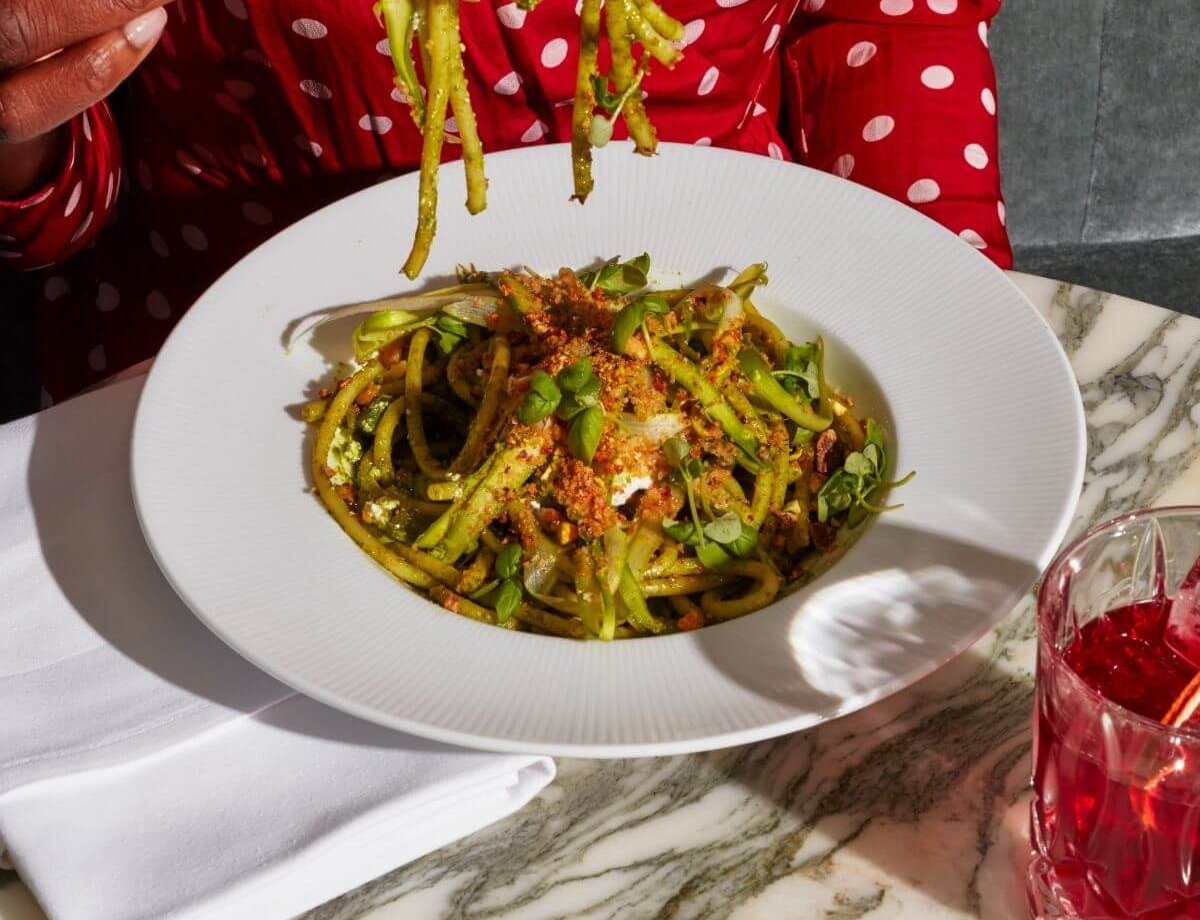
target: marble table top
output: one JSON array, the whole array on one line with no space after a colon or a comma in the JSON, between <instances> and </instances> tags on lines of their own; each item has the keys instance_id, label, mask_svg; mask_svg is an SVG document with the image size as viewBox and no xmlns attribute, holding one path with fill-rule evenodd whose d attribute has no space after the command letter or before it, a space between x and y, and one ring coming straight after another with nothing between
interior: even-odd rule
<instances>
[{"instance_id":1,"label":"marble table top","mask_svg":"<svg viewBox=\"0 0 1200 920\"><path fill-rule=\"evenodd\" d=\"M304 916L303 920L545 920L553 918L790 920L912 917L1010 920L1027 917L1024 899L1034 624L1028 597L1006 621L959 659L899 695L835 722L777 740L707 754L627 761L560 760L558 779L523 811L475 835L376 880ZM1065 347L1081 387L1088 423L1088 468L1072 534L1093 522L1139 507L1200 502L1200 320L1103 293L1016 273L1011 277L1044 313ZM15 875L0 872L0 920L41 920L42 915Z\"/></svg>"}]
</instances>

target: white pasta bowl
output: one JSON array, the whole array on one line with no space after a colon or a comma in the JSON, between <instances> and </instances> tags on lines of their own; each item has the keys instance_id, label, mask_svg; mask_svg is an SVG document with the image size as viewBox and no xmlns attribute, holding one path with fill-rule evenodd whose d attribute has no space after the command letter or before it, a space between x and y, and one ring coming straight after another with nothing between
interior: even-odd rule
<instances>
[{"instance_id":1,"label":"white pasta bowl","mask_svg":"<svg viewBox=\"0 0 1200 920\"><path fill-rule=\"evenodd\" d=\"M667 145L651 160L614 145L597 156L597 190L584 208L570 201L569 155L562 145L489 156L491 206L474 219L461 207L462 165L443 167L440 227L423 283L409 284L399 273L415 218L416 176L387 181L326 208L269 240L220 279L182 320L156 361L139 404L133 442L133 491L148 543L174 589L213 631L254 664L310 696L358 716L422 736L495 750L590 756L639 756L709 749L780 735L853 711L911 684L971 645L1013 608L1064 537L1081 484L1085 434L1080 396L1063 352L1045 322L1005 275L958 237L908 208L847 181L775 160L713 149ZM309 435L293 410L348 350L344 325L284 349L297 320L332 307L413 289L452 274L456 264L553 269L649 251L659 279L672 284L766 260L772 281L755 301L795 340L821 332L829 342L831 380L854 393L894 432L896 470L918 474L897 496L904 508L878 518L839 563L809 586L741 619L689 633L611 643L574 641L497 629L449 613L408 590L354 546L308 489L306 454Z\"/></svg>"}]
</instances>

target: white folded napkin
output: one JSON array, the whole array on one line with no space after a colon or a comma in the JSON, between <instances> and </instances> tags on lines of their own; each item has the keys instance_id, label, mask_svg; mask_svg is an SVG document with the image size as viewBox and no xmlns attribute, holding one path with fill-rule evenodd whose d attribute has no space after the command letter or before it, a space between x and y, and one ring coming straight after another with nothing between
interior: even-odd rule
<instances>
[{"instance_id":1,"label":"white folded napkin","mask_svg":"<svg viewBox=\"0 0 1200 920\"><path fill-rule=\"evenodd\" d=\"M53 920L139 920L146 917L286 919L519 809L554 777L549 759L470 752L375 727L297 695L239 658L201 625L171 591L152 560L135 518L128 479L131 420L141 382L127 381L0 428L0 855L15 867Z\"/></svg>"}]
</instances>

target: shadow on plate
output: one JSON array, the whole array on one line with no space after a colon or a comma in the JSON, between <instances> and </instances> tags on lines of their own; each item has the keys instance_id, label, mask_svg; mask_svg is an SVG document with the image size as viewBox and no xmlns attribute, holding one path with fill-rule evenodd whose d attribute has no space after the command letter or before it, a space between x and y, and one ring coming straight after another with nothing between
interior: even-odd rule
<instances>
[{"instance_id":1,"label":"shadow on plate","mask_svg":"<svg viewBox=\"0 0 1200 920\"><path fill-rule=\"evenodd\" d=\"M828 718L840 715L841 701L867 694L877 700L904 682L924 676L980 638L1001 614L1008 612L1038 576L1038 570L1028 563L933 533L917 530L882 516L844 557L808 588L746 618L698 631L695 640L704 654L727 676L761 697L792 707L800 701Z\"/></svg>"}]
</instances>

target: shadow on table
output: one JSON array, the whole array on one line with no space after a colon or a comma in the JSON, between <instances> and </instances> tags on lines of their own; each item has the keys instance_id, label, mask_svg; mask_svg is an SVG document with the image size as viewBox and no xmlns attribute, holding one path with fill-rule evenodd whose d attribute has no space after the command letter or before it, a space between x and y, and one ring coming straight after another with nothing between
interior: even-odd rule
<instances>
[{"instance_id":1,"label":"shadow on table","mask_svg":"<svg viewBox=\"0 0 1200 920\"><path fill-rule=\"evenodd\" d=\"M145 541L135 513L128 471L132 416L141 385L135 381L117 385L104 395L106 406L98 419L92 397L70 401L37 418L27 485L38 538L48 569L73 609L106 642L147 671L187 693L235 711L258 714L259 720L289 731L369 746L411 748L426 743L312 703L308 708L271 706L294 692L249 663L222 642L194 616L164 578ZM253 522L230 521L230 526L252 526ZM181 477L178 488L188 489L186 478Z\"/></svg>"}]
</instances>

